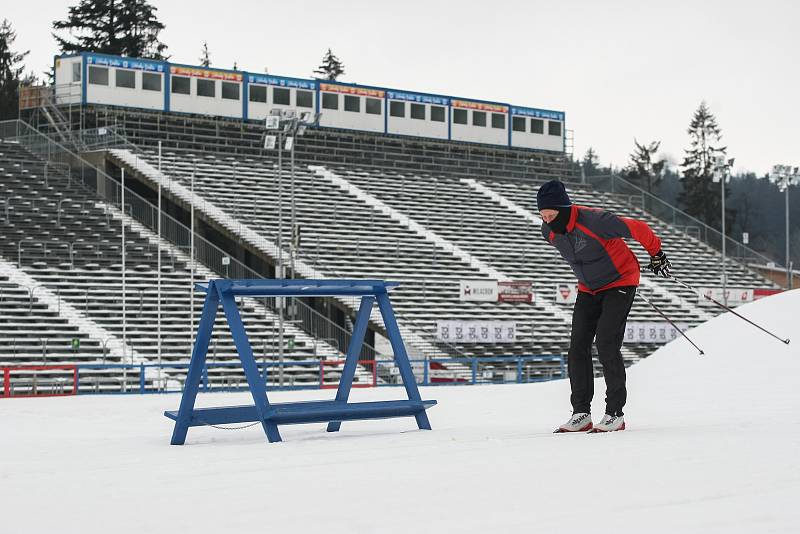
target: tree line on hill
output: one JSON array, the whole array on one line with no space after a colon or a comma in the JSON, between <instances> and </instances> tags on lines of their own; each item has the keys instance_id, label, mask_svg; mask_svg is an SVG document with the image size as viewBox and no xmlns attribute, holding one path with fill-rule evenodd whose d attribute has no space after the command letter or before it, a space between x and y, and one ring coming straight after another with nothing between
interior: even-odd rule
<instances>
[{"instance_id":1,"label":"tree line on hill","mask_svg":"<svg viewBox=\"0 0 800 534\"><path fill-rule=\"evenodd\" d=\"M615 175L623 178L663 201L677 207L713 228L720 230L722 215L722 181L715 181L715 172L720 162L730 163L726 147L721 145L722 131L715 117L705 102L701 102L691 119L687 132L689 136L689 147L685 149L684 159L678 168L669 168L666 160L658 156L660 141L641 143L634 138L634 148L625 167L617 170L600 165L597 153L590 146L575 171L584 173L591 184L593 177ZM751 172L731 174L729 182L725 184L725 213L726 235L741 242L744 233L748 234L748 246L781 264L785 262L785 193L769 180L769 174L759 176ZM800 267L800 187L789 187L790 217L790 259Z\"/></svg>"}]
</instances>

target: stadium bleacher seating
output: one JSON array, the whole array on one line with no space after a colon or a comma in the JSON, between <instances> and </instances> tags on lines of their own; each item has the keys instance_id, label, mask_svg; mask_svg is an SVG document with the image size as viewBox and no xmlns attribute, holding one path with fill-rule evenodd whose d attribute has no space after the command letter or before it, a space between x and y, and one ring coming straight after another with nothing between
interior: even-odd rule
<instances>
[{"instance_id":1,"label":"stadium bleacher seating","mask_svg":"<svg viewBox=\"0 0 800 534\"><path fill-rule=\"evenodd\" d=\"M329 130L311 130L295 144L294 211L301 239L294 259L324 277L392 279L402 282L392 298L402 327L419 335L405 340L427 357L431 346L449 356L487 356L567 353L571 307L554 304L555 285L573 280L572 273L541 238L534 202L537 185L554 177L568 182L574 202L646 220L664 240L664 247L686 281L698 286L718 286L720 256L715 250L650 215L623 196L600 193L571 179L564 155ZM129 141L106 153L106 166L112 170L125 167L132 176L153 188L152 176L132 163L140 158L155 169L157 142L164 144L162 178L188 189L194 174L194 191L203 201L199 211L212 207L239 226L218 224L234 242L247 243L247 231L275 244L279 218L283 219L283 249L292 241L290 175L285 161L280 185L275 154L263 149L263 128L255 123L98 108L91 115L94 126L114 127L115 135L124 133ZM16 257L19 237L24 234L21 267L119 338L119 221L124 216L59 178L47 186L35 180L37 162L14 144L4 144L0 166L9 185L12 220L0 251L9 262ZM153 359L154 297L148 290L154 277L154 236L130 221L128 338L137 356ZM188 265L183 252L163 247L164 293L172 308L163 326L175 362L188 358ZM447 345L435 343L436 323L440 319L507 320L517 323L516 343ZM653 281L645 273L642 291L676 321L693 326L717 313L717 309L699 306L695 294L668 282ZM537 298L533 304L465 302L458 299L461 279L533 280ZM728 285L753 288L775 286L741 264L729 262ZM244 313L262 318L257 328L272 347L275 318L269 309L252 302ZM292 357L306 358L314 337L291 325L297 344ZM661 317L643 301L636 301L630 320L661 322ZM653 351L653 344L625 344L623 354L629 364ZM87 278L103 286L96 297L87 290ZM232 346L220 343L222 358L233 357ZM43 249L46 240L60 241L60 247ZM642 262L648 261L643 249L632 244ZM261 261L269 261L269 252L260 248ZM197 278L213 275L201 267ZM282 196L283 211L280 216L277 199ZM455 375L467 371L450 366ZM72 259L66 260L72 242Z\"/></svg>"},{"instance_id":2,"label":"stadium bleacher seating","mask_svg":"<svg viewBox=\"0 0 800 534\"><path fill-rule=\"evenodd\" d=\"M20 271L35 290L13 283L8 276L0 278L2 307L0 336L8 349L0 352L0 364L156 362L158 353L158 341L155 327L157 314L156 271L157 237L126 216L127 284L126 358L113 346L122 339L121 264L121 213L100 201L67 177L51 170L45 184L43 163L15 143L0 143L0 181L8 208L0 221L0 258L7 269ZM164 241L162 251L162 362L186 363L190 352L190 268L187 256ZM247 298L241 307L256 355L275 355L277 319L272 310L257 302ZM340 357L341 353L324 341L318 341L292 324L286 324L285 346L286 360L304 360ZM235 350L220 318L209 352L212 362L234 361ZM101 339L66 323L67 307L109 335ZM287 383L319 381L319 374L316 369L286 366ZM208 377L213 381L216 373L221 381L232 386L243 383L243 375L237 370L216 369ZM40 300L43 290L55 294L65 303L61 318ZM217 275L198 263L194 280L201 281ZM74 338L80 339L80 349L73 352L71 344ZM195 316L202 307L202 298L195 298ZM326 375L326 380L335 381L338 371L333 370Z\"/></svg>"}]
</instances>

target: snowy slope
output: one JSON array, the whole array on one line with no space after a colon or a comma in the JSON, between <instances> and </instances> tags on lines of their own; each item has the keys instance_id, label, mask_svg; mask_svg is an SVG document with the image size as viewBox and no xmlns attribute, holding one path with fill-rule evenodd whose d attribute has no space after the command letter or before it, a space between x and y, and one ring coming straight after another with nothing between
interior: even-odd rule
<instances>
[{"instance_id":1,"label":"snowy slope","mask_svg":"<svg viewBox=\"0 0 800 534\"><path fill-rule=\"evenodd\" d=\"M425 388L422 396L441 402L429 412L434 431L416 431L412 419L345 423L340 434L325 434L322 425L282 427L283 444L267 444L259 427L238 431L192 428L185 447L168 446L172 423L160 414L179 405L177 395L0 400L0 532L187 532L207 533L237 532L638 532L797 532L800 528L800 412L798 408L800 376L800 290L741 306L738 311L796 340L787 347L728 314L720 316L690 333L708 354L701 358L684 340L677 340L629 370L629 402L626 412L629 430L606 435L554 435L550 431L570 414L567 381L527 385ZM201 406L248 402L244 394L208 394L200 397ZM402 389L354 390L354 399L398 398ZM331 391L272 394L275 401L331 397ZM602 414L602 394L594 404L595 418Z\"/></svg>"}]
</instances>

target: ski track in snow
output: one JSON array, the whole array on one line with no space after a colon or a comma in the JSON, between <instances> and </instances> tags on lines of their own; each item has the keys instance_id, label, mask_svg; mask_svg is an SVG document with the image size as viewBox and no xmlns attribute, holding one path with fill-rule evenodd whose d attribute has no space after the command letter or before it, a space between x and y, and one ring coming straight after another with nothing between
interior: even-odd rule
<instances>
[{"instance_id":1,"label":"ski track in snow","mask_svg":"<svg viewBox=\"0 0 800 534\"><path fill-rule=\"evenodd\" d=\"M178 407L179 395L7 399L0 402L0 532L142 532L245 533L269 530L276 532L563 532L620 533L798 532L800 513L796 502L800 494L800 420L798 382L800 378L800 289L743 306L738 311L785 336L796 338L790 346L783 345L727 313L688 333L707 353L702 358L681 338L628 370L627 431L608 434L552 434L552 430L570 415L568 381L523 385L422 388L422 396L440 401L428 412L434 431L417 431L413 418L343 423L342 432L327 434L321 424L280 427L284 443L268 444L259 425L239 432L190 427L186 446L169 446L172 424L161 412ZM199 394L198 407L248 403L248 394ZM403 398L402 388L353 389L352 400ZM272 402L332 398L333 390L270 393ZM598 378L593 413L595 421L602 415L604 384Z\"/></svg>"}]
</instances>

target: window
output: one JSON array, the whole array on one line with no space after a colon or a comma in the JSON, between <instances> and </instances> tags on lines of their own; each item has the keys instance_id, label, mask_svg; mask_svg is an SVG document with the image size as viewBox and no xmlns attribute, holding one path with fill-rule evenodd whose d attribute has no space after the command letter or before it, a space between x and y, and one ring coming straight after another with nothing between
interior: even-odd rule
<instances>
[{"instance_id":1,"label":"window","mask_svg":"<svg viewBox=\"0 0 800 534\"><path fill-rule=\"evenodd\" d=\"M240 88L238 83L228 82L222 82L222 90L221 95L223 99L235 100L239 100L240 96Z\"/></svg>"},{"instance_id":2,"label":"window","mask_svg":"<svg viewBox=\"0 0 800 534\"><path fill-rule=\"evenodd\" d=\"M72 62L72 82L81 82L82 68L81 70L82 64L79 62Z\"/></svg>"},{"instance_id":3,"label":"window","mask_svg":"<svg viewBox=\"0 0 800 534\"><path fill-rule=\"evenodd\" d=\"M198 96L209 97L215 97L215 88L216 84L214 80L197 79L197 92Z\"/></svg>"},{"instance_id":4,"label":"window","mask_svg":"<svg viewBox=\"0 0 800 534\"><path fill-rule=\"evenodd\" d=\"M504 114L496 113L492 113L491 120L492 118L491 124L493 128L504 129L506 125L505 117L506 118Z\"/></svg>"},{"instance_id":5,"label":"window","mask_svg":"<svg viewBox=\"0 0 800 534\"><path fill-rule=\"evenodd\" d=\"M523 117L513 117L512 122L512 127L513 131L524 132L526 131L526 119Z\"/></svg>"},{"instance_id":6,"label":"window","mask_svg":"<svg viewBox=\"0 0 800 534\"><path fill-rule=\"evenodd\" d=\"M249 101L254 102L267 103L267 87L259 85L249 85Z\"/></svg>"},{"instance_id":7,"label":"window","mask_svg":"<svg viewBox=\"0 0 800 534\"><path fill-rule=\"evenodd\" d=\"M135 72L131 70L116 69L116 87L120 87L129 88L135 89Z\"/></svg>"},{"instance_id":8,"label":"window","mask_svg":"<svg viewBox=\"0 0 800 534\"><path fill-rule=\"evenodd\" d=\"M425 105L421 104L412 103L410 106L410 117L413 119L419 119L424 120L426 115L425 110Z\"/></svg>"},{"instance_id":9,"label":"window","mask_svg":"<svg viewBox=\"0 0 800 534\"><path fill-rule=\"evenodd\" d=\"M440 106L430 106L430 117L431 121L441 122L445 122L445 108Z\"/></svg>"},{"instance_id":10,"label":"window","mask_svg":"<svg viewBox=\"0 0 800 534\"><path fill-rule=\"evenodd\" d=\"M548 131L549 135L556 136L561 136L561 122L555 121L548 121Z\"/></svg>"},{"instance_id":11,"label":"window","mask_svg":"<svg viewBox=\"0 0 800 534\"><path fill-rule=\"evenodd\" d=\"M453 122L457 124L464 124L464 125L468 124L468 118L467 120L468 115L467 110L461 109L453 109Z\"/></svg>"},{"instance_id":12,"label":"window","mask_svg":"<svg viewBox=\"0 0 800 534\"><path fill-rule=\"evenodd\" d=\"M186 77L172 76L171 81L172 93L190 95L190 78Z\"/></svg>"},{"instance_id":13,"label":"window","mask_svg":"<svg viewBox=\"0 0 800 534\"><path fill-rule=\"evenodd\" d=\"M371 114L380 115L382 111L381 99L371 98L366 98L365 106L365 110L367 114Z\"/></svg>"},{"instance_id":14,"label":"window","mask_svg":"<svg viewBox=\"0 0 800 534\"><path fill-rule=\"evenodd\" d=\"M486 112L473 111L473 117L472 124L475 126L486 127Z\"/></svg>"},{"instance_id":15,"label":"window","mask_svg":"<svg viewBox=\"0 0 800 534\"><path fill-rule=\"evenodd\" d=\"M108 69L104 67L89 66L88 73L89 83L96 85L109 85L109 80Z\"/></svg>"},{"instance_id":16,"label":"window","mask_svg":"<svg viewBox=\"0 0 800 534\"><path fill-rule=\"evenodd\" d=\"M544 121L541 119L537 119L531 118L531 133L540 134L544 134L544 125L543 127Z\"/></svg>"},{"instance_id":17,"label":"window","mask_svg":"<svg viewBox=\"0 0 800 534\"><path fill-rule=\"evenodd\" d=\"M338 110L338 95L331 93L322 93L322 107L325 109L329 109Z\"/></svg>"},{"instance_id":18,"label":"window","mask_svg":"<svg viewBox=\"0 0 800 534\"><path fill-rule=\"evenodd\" d=\"M405 117L405 102L391 101L390 104L390 116L397 117Z\"/></svg>"},{"instance_id":19,"label":"window","mask_svg":"<svg viewBox=\"0 0 800 534\"><path fill-rule=\"evenodd\" d=\"M360 97L351 95L344 95L344 107L345 111L354 112L360 112Z\"/></svg>"},{"instance_id":20,"label":"window","mask_svg":"<svg viewBox=\"0 0 800 534\"><path fill-rule=\"evenodd\" d=\"M313 93L310 91L306 91L296 90L296 106L298 107L313 108Z\"/></svg>"},{"instance_id":21,"label":"window","mask_svg":"<svg viewBox=\"0 0 800 534\"><path fill-rule=\"evenodd\" d=\"M290 90L288 89L275 87L273 90L273 102L274 104L290 106Z\"/></svg>"},{"instance_id":22,"label":"window","mask_svg":"<svg viewBox=\"0 0 800 534\"><path fill-rule=\"evenodd\" d=\"M144 72L142 74L142 90L155 91L161 92L162 86L161 74Z\"/></svg>"}]
</instances>

